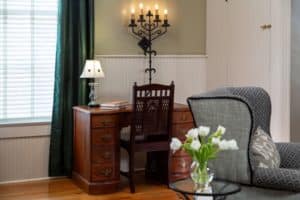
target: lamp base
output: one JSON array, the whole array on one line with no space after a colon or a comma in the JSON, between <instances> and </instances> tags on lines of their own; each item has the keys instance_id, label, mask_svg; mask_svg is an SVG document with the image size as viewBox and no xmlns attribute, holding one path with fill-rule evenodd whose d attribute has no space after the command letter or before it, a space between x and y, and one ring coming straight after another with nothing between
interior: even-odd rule
<instances>
[{"instance_id":1,"label":"lamp base","mask_svg":"<svg viewBox=\"0 0 300 200\"><path fill-rule=\"evenodd\" d=\"M91 102L87 105L90 107L100 107L100 104L99 104L95 102Z\"/></svg>"},{"instance_id":2,"label":"lamp base","mask_svg":"<svg viewBox=\"0 0 300 200\"><path fill-rule=\"evenodd\" d=\"M90 82L89 84L90 88L90 95L89 93L90 102L88 104L89 107L97 107L101 106L96 102L97 97L96 96L95 90L95 86L98 86L99 84L94 82Z\"/></svg>"}]
</instances>

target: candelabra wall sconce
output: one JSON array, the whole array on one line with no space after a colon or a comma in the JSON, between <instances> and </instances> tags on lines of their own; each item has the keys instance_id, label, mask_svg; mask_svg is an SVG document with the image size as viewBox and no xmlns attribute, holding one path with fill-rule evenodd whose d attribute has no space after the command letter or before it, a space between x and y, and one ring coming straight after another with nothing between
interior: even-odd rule
<instances>
[{"instance_id":1,"label":"candelabra wall sconce","mask_svg":"<svg viewBox=\"0 0 300 200\"><path fill-rule=\"evenodd\" d=\"M155 12L152 12L150 8L147 8L144 14L144 6L141 2L139 6L141 12L136 16L134 7L131 10L131 15L129 27L131 33L139 38L138 46L144 51L144 55L149 57L149 68L145 69L145 73L149 73L149 85L152 81L152 73L156 73L156 69L152 67L152 56L156 56L157 52L152 49L152 43L154 40L167 33L167 30L170 25L168 19L168 10L164 10L164 16L162 21L159 11L159 7L156 3L155 8Z\"/></svg>"}]
</instances>

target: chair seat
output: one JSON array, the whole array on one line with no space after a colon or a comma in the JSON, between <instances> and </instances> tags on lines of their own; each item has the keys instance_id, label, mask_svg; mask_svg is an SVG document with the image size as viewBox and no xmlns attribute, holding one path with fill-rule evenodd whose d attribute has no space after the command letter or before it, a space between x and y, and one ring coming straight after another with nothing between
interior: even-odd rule
<instances>
[{"instance_id":1,"label":"chair seat","mask_svg":"<svg viewBox=\"0 0 300 200\"><path fill-rule=\"evenodd\" d=\"M136 139L135 148L136 152L145 152L158 151L168 151L169 149L169 141L149 142L144 142L144 138L142 135L138 135L135 139ZM121 164L120 168L122 172L128 172L129 161L128 160L128 153L130 146L130 141L131 127L129 126L121 129L120 134L120 145L127 151L124 151L121 147Z\"/></svg>"},{"instance_id":2,"label":"chair seat","mask_svg":"<svg viewBox=\"0 0 300 200\"><path fill-rule=\"evenodd\" d=\"M143 142L135 143L134 148L136 153L137 152L146 152L163 151L168 151L169 149L169 141L159 141L157 142ZM128 151L130 151L130 141L121 140L120 142L120 146Z\"/></svg>"}]
</instances>

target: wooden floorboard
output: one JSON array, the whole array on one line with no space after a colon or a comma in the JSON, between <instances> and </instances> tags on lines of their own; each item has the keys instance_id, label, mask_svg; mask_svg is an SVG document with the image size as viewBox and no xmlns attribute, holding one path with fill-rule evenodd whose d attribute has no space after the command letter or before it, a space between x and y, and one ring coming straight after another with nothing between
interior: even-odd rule
<instances>
[{"instance_id":1,"label":"wooden floorboard","mask_svg":"<svg viewBox=\"0 0 300 200\"><path fill-rule=\"evenodd\" d=\"M137 177L136 192L135 194L131 194L126 179L122 179L122 182L120 186L120 190L116 193L104 195L89 195L84 192L73 183L71 179L63 178L65 179L58 179L42 181L23 183L14 184L0 185L0 200L174 200L178 200L177 194L166 187L168 186L155 182L151 181L147 181L142 177Z\"/></svg>"}]
</instances>

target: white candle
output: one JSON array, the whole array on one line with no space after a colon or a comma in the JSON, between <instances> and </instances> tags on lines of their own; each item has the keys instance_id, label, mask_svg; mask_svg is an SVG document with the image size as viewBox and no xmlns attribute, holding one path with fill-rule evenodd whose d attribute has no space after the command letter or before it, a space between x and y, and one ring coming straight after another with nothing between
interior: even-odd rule
<instances>
[{"instance_id":1,"label":"white candle","mask_svg":"<svg viewBox=\"0 0 300 200\"><path fill-rule=\"evenodd\" d=\"M159 8L158 4L155 4L155 14L158 15L159 15Z\"/></svg>"},{"instance_id":2,"label":"white candle","mask_svg":"<svg viewBox=\"0 0 300 200\"><path fill-rule=\"evenodd\" d=\"M166 8L164 11L165 18L167 21L168 17L168 10Z\"/></svg>"},{"instance_id":3,"label":"white candle","mask_svg":"<svg viewBox=\"0 0 300 200\"><path fill-rule=\"evenodd\" d=\"M131 10L131 19L135 19L135 9L133 7Z\"/></svg>"},{"instance_id":4,"label":"white candle","mask_svg":"<svg viewBox=\"0 0 300 200\"><path fill-rule=\"evenodd\" d=\"M143 3L140 3L139 5L140 11L142 16L143 14L143 10L144 6Z\"/></svg>"}]
</instances>

